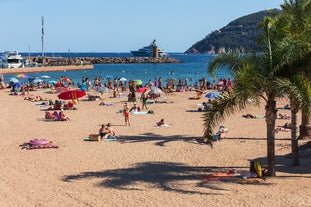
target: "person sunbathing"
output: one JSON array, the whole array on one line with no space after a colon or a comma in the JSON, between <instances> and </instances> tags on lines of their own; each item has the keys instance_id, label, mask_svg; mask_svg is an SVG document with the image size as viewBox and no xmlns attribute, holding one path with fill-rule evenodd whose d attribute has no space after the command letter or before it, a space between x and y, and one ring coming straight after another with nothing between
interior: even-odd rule
<instances>
[{"instance_id":1,"label":"person sunbathing","mask_svg":"<svg viewBox=\"0 0 311 207\"><path fill-rule=\"evenodd\" d=\"M60 111L59 114L59 120L62 121L70 121L70 118L65 115L63 111Z\"/></svg>"},{"instance_id":2,"label":"person sunbathing","mask_svg":"<svg viewBox=\"0 0 311 207\"><path fill-rule=\"evenodd\" d=\"M282 126L280 126L274 130L275 132L276 133L280 131L282 131L289 132L292 128L292 124L290 123L286 123Z\"/></svg>"},{"instance_id":3,"label":"person sunbathing","mask_svg":"<svg viewBox=\"0 0 311 207\"><path fill-rule=\"evenodd\" d=\"M279 115L281 119L290 119L290 115L286 114L282 114L280 113Z\"/></svg>"},{"instance_id":4,"label":"person sunbathing","mask_svg":"<svg viewBox=\"0 0 311 207\"><path fill-rule=\"evenodd\" d=\"M245 114L247 115L243 115L241 116L248 119L252 118L253 119L263 118L264 116L255 115L249 114Z\"/></svg>"},{"instance_id":5,"label":"person sunbathing","mask_svg":"<svg viewBox=\"0 0 311 207\"><path fill-rule=\"evenodd\" d=\"M165 125L164 120L165 119L161 119L160 121L155 124L158 126L164 126Z\"/></svg>"},{"instance_id":6,"label":"person sunbathing","mask_svg":"<svg viewBox=\"0 0 311 207\"><path fill-rule=\"evenodd\" d=\"M56 117L55 116L55 115L47 111L45 113L45 117L46 119L50 119L53 120L58 118Z\"/></svg>"}]
</instances>

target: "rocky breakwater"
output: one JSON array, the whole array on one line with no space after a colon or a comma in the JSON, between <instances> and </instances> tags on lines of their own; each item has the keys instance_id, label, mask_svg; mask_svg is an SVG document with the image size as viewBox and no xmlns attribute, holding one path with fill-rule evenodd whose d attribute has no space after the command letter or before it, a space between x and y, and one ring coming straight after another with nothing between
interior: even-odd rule
<instances>
[{"instance_id":1,"label":"rocky breakwater","mask_svg":"<svg viewBox=\"0 0 311 207\"><path fill-rule=\"evenodd\" d=\"M181 61L177 59L169 57L158 58L138 57L86 57L66 58L50 58L46 57L44 61L47 65L51 66L80 65L101 64L130 64L147 63L151 63L155 64L162 63L181 63Z\"/></svg>"}]
</instances>

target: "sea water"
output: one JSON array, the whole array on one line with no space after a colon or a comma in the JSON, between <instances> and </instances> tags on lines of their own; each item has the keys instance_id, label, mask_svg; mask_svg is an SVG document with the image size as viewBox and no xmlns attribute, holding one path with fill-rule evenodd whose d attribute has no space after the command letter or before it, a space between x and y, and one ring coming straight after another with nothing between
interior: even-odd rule
<instances>
[{"instance_id":1,"label":"sea water","mask_svg":"<svg viewBox=\"0 0 311 207\"><path fill-rule=\"evenodd\" d=\"M208 65L210 61L215 55L203 54L194 54L170 53L169 56L181 60L181 63L141 64L95 64L93 70L62 71L58 72L49 72L27 73L27 76L32 78L47 75L51 77L49 80L53 80L58 81L61 76L69 77L75 84L81 83L82 78L88 77L92 81L95 77L99 77L102 82L105 82L109 79L120 78L124 77L128 80L134 80L138 79L142 80L143 84L147 84L151 80L153 83L155 79L161 77L165 85L168 78L173 78L177 80L181 79L183 81L188 78L188 84L193 85L201 79L204 78L208 81L215 83L220 78L230 78L230 73L228 69L219 69L213 78L208 73ZM54 53L46 54L46 56L65 57L131 57L131 53ZM4 75L5 81L8 82L10 78L14 77L18 74L8 74ZM20 82L27 81L27 79L19 79ZM41 55L39 54L31 54L31 56ZM27 56L29 54L22 54L23 56Z\"/></svg>"}]
</instances>

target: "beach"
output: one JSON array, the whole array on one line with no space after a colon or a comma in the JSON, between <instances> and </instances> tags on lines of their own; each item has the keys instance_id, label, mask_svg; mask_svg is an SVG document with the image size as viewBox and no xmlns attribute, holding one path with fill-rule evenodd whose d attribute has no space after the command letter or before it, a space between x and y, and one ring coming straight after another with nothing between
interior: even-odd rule
<instances>
[{"instance_id":1,"label":"beach","mask_svg":"<svg viewBox=\"0 0 311 207\"><path fill-rule=\"evenodd\" d=\"M70 117L70 121L45 121L44 116L46 107L38 106L43 101L35 102L25 100L23 95L11 96L8 88L0 90L1 144L0 158L1 162L0 173L0 206L22 207L57 206L93 207L102 206L184 206L203 206L295 206L308 207L311 202L311 190L310 186L311 170L310 153L300 158L301 165L293 168L289 156L291 149L290 132L277 132L276 137L276 177L248 181L238 176L242 170L249 170L249 161L260 160L266 167L266 124L264 118L254 119L246 119L241 116L249 113L264 117L264 102L259 107L252 105L227 117L221 124L229 129L226 138L216 142L213 148L196 140L203 135L203 112L191 112L197 110L206 99L194 100L188 99L194 96L196 92L176 92L172 94L162 95L162 100L168 103L156 103L147 105L149 110L153 110L154 114L140 114L130 115L131 126L125 126L123 113L119 113L127 99L127 91L122 97L110 98L111 93L100 94L93 92L91 94L100 96L103 100L94 101L87 101L85 97L80 98L75 110L64 110L65 114ZM117 140L96 142L84 141L90 134L98 133L101 124L110 122L117 134ZM32 150L22 149L20 145L34 138L41 139L46 138L59 148L36 149ZM225 179L211 180L205 178L212 174L228 172L233 169L237 170L237 175ZM45 88L29 92L31 96L40 96L45 99L57 100L57 94L47 94ZM155 123L164 118L167 127L155 127ZM277 103L278 107L282 107L290 101L281 98ZM290 120L277 119L277 125L282 125ZM290 110L279 110L280 113L290 114ZM299 140L301 146L310 140ZM107 105L98 105L102 101Z\"/></svg>"}]
</instances>

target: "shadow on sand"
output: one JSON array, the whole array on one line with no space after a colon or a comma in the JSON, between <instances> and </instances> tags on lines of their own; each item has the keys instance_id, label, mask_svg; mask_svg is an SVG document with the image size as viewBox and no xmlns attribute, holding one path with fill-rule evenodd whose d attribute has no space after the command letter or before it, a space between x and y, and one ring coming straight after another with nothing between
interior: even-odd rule
<instances>
[{"instance_id":1,"label":"shadow on sand","mask_svg":"<svg viewBox=\"0 0 311 207\"><path fill-rule=\"evenodd\" d=\"M233 182L237 184L242 184L234 181L240 180L242 178L220 179L214 182L208 182L200 178L207 174L224 171L228 172L228 167L218 167L214 166L206 167L199 167L187 166L180 163L160 162L147 162L145 163L138 163L131 168L99 171L97 172L83 172L79 174L64 176L61 180L69 182L76 180L95 178L100 178L104 180L97 184L97 187L111 188L123 190L141 190L141 188L132 187L137 183L144 183L148 185L152 188L157 188L166 191L171 191L179 193L191 194L211 194L204 191L204 188L220 191L224 191L228 190L217 186L219 182ZM194 181L192 188L188 181ZM269 185L264 182L260 182L261 185ZM185 183L188 183L186 188L182 187ZM212 194L219 194L222 192L220 192ZM190 186L192 190L188 190Z\"/></svg>"},{"instance_id":2,"label":"shadow on sand","mask_svg":"<svg viewBox=\"0 0 311 207\"><path fill-rule=\"evenodd\" d=\"M230 179L220 179L210 182L201 178L216 173L226 173L231 169L244 170L249 168L249 166L188 166L182 163L164 162L145 162L143 163L135 163L132 167L120 169L107 170L92 172L83 172L76 174L63 176L62 180L68 182L85 179L86 180L95 179L99 178L103 180L96 185L99 187L110 188L124 190L143 190L140 188L133 187L137 183L144 183L152 188L157 188L162 190L188 194L188 193L197 194L211 194L209 190L213 190L218 192L212 194L221 194L221 191L226 191L229 189L220 187L220 183L229 182L235 184L272 185L268 182L254 182L250 183L240 182L242 178L238 176ZM196 141L196 137L175 136L165 137L152 134L145 134L140 136L131 136L120 138L116 141L126 144L141 142L156 141L156 145L163 147L166 143L174 141L183 141L195 144L201 144ZM291 167L291 160L285 156L276 156L276 170L280 172L284 172L293 174L293 176L284 176L279 178L293 177L297 176L307 178L311 178L310 176L296 175L297 174L311 174L311 168L307 169L306 166ZM266 157L259 157L255 160L261 161L265 165L266 161ZM217 148L212 149L208 145L206 150L217 150ZM186 187L182 187L186 184L187 183ZM237 141L233 139L232 141Z\"/></svg>"}]
</instances>

